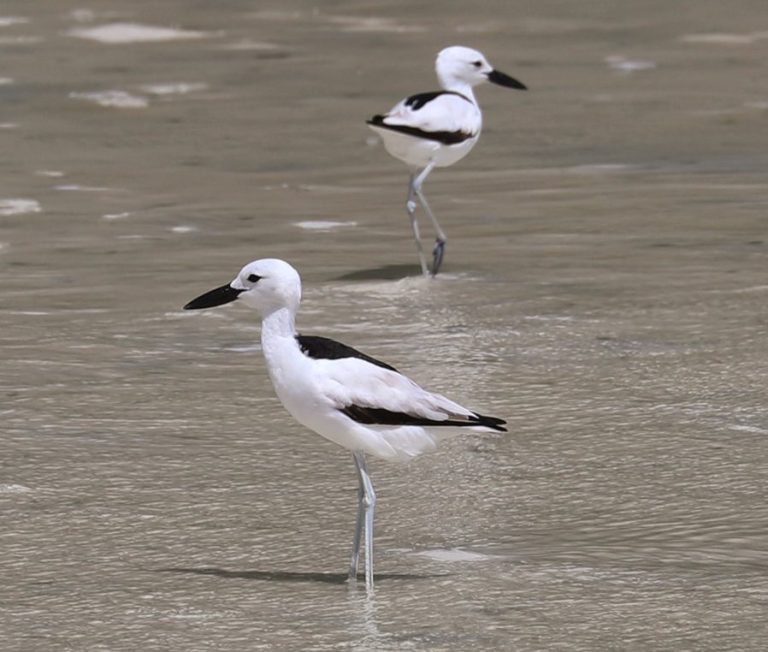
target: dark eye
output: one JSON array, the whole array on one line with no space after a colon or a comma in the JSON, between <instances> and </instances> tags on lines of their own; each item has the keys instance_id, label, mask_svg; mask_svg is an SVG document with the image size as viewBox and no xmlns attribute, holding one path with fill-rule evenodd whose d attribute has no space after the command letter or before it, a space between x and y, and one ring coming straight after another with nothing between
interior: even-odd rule
<instances>
[{"instance_id":1,"label":"dark eye","mask_svg":"<svg viewBox=\"0 0 768 652\"><path fill-rule=\"evenodd\" d=\"M482 65L482 61L478 61L480 60L472 62L472 65L476 68L480 68Z\"/></svg>"},{"instance_id":2,"label":"dark eye","mask_svg":"<svg viewBox=\"0 0 768 652\"><path fill-rule=\"evenodd\" d=\"M248 276L248 280L253 283L255 283L259 281L262 277L256 274L251 274Z\"/></svg>"}]
</instances>

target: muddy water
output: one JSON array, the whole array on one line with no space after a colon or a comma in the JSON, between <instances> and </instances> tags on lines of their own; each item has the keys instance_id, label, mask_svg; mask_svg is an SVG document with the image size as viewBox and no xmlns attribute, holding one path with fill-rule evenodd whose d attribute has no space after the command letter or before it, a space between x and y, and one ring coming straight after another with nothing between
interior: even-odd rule
<instances>
[{"instance_id":1,"label":"muddy water","mask_svg":"<svg viewBox=\"0 0 768 652\"><path fill-rule=\"evenodd\" d=\"M768 600L766 261L768 9L764 2L486 3L261 2L5 3L1 12L0 221L2 404L0 647L4 650L173 650L764 649ZM236 307L192 315L179 310L188 299L231 278L244 262L263 256L285 257L298 267L306 281L301 330L337 337L395 364L423 383L511 422L509 435L460 439L406 466L371 462L380 501L377 519L377 592L371 601L343 584L354 514L355 476L350 455L292 423L273 396L260 357L256 316ZM495 65L531 86L527 94L489 87L478 90L487 127L476 150L456 167L433 174L425 189L450 238L443 277L421 281L403 207L406 173L368 133L362 122L406 93L433 88L433 53L453 42L480 47ZM111 36L147 35L146 29L89 31L116 22L172 29L151 42L106 43Z\"/></svg>"}]
</instances>

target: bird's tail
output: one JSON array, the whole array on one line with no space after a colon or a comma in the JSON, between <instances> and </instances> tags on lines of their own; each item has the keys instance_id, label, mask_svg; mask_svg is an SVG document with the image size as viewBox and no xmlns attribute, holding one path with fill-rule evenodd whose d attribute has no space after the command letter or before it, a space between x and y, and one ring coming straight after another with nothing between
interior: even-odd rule
<instances>
[{"instance_id":1,"label":"bird's tail","mask_svg":"<svg viewBox=\"0 0 768 652\"><path fill-rule=\"evenodd\" d=\"M474 412L474 417L470 420L474 422L475 420L478 422L471 424L489 428L496 431L503 432L507 432L507 428L503 427L506 423L506 421L502 419L494 417L481 415Z\"/></svg>"}]
</instances>

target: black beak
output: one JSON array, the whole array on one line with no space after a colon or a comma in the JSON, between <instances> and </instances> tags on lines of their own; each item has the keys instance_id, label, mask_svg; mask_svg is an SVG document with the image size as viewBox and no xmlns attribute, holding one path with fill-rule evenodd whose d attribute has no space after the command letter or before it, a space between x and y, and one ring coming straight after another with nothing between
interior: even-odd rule
<instances>
[{"instance_id":1,"label":"black beak","mask_svg":"<svg viewBox=\"0 0 768 652\"><path fill-rule=\"evenodd\" d=\"M492 70L488 75L488 80L492 83L502 86L522 90L527 90L527 87L519 81L497 70Z\"/></svg>"},{"instance_id":2,"label":"black beak","mask_svg":"<svg viewBox=\"0 0 768 652\"><path fill-rule=\"evenodd\" d=\"M191 310L209 308L219 306L234 301L245 290L235 289L228 284L209 291L192 300L184 306L184 310Z\"/></svg>"}]
</instances>

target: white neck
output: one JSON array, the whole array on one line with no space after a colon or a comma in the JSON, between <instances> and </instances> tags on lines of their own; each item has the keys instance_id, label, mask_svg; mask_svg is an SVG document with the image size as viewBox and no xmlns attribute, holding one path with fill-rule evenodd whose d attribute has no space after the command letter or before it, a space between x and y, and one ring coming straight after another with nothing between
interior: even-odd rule
<instances>
[{"instance_id":1,"label":"white neck","mask_svg":"<svg viewBox=\"0 0 768 652\"><path fill-rule=\"evenodd\" d=\"M451 80L449 81L442 81L442 87L446 90L458 93L468 98L473 104L478 105L471 85L465 82L457 80Z\"/></svg>"},{"instance_id":2,"label":"white neck","mask_svg":"<svg viewBox=\"0 0 768 652\"><path fill-rule=\"evenodd\" d=\"M295 313L291 309L283 307L263 317L261 332L261 343L268 373L278 396L289 411L295 416L301 411L298 406L305 404L302 384L304 379L313 377L308 369L312 361L302 353L296 338L295 323Z\"/></svg>"},{"instance_id":3,"label":"white neck","mask_svg":"<svg viewBox=\"0 0 768 652\"><path fill-rule=\"evenodd\" d=\"M295 327L295 314L287 307L282 307L263 317L261 333L262 342L276 338L285 337L293 338L296 334Z\"/></svg>"},{"instance_id":4,"label":"white neck","mask_svg":"<svg viewBox=\"0 0 768 652\"><path fill-rule=\"evenodd\" d=\"M289 360L296 358L296 354L300 353L298 343L295 338L296 334L295 327L295 315L287 306L276 310L263 318L261 330L261 340L262 350L269 374L276 389L280 396L280 389L284 384L283 375Z\"/></svg>"}]
</instances>

